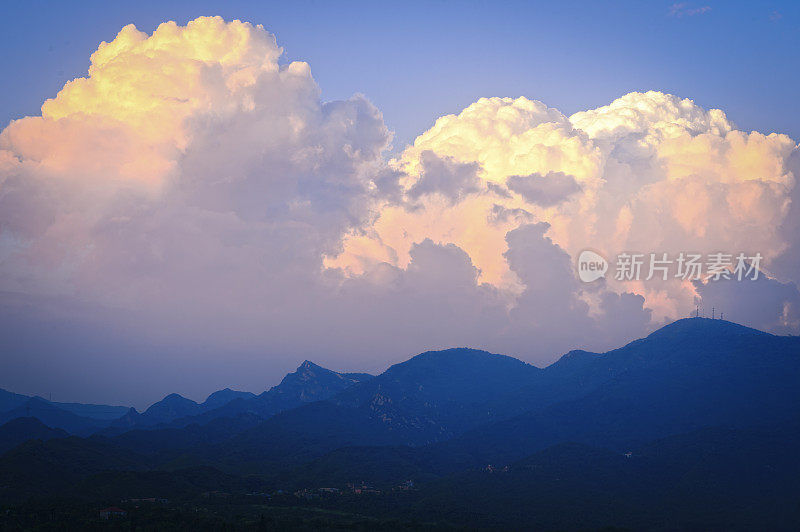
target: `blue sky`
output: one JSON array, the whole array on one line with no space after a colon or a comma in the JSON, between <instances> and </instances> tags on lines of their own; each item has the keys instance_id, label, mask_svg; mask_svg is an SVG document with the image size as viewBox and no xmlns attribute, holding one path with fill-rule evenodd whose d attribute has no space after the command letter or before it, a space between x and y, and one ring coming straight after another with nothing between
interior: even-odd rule
<instances>
[{"instance_id":1,"label":"blue sky","mask_svg":"<svg viewBox=\"0 0 800 532\"><path fill-rule=\"evenodd\" d=\"M600 106L629 91L655 89L694 99L700 106L723 108L742 130L776 131L800 138L800 105L797 98L798 70L797 51L800 47L800 4L793 2L688 2L673 13L675 2L417 2L395 3L363 2L137 2L16 2L5 7L0 30L3 50L0 91L4 95L0 118L4 123L16 117L38 113L42 100L54 96L65 81L85 74L89 56L101 40L111 41L121 27L130 22L149 34L161 21L174 20L182 25L197 16L215 14L263 24L285 49L287 60L307 60L326 100L345 98L358 91L366 95L384 114L387 125L396 132L395 148L399 148L429 127L438 116L459 111L481 96L525 96L540 100L567 113Z\"/></svg>"}]
</instances>

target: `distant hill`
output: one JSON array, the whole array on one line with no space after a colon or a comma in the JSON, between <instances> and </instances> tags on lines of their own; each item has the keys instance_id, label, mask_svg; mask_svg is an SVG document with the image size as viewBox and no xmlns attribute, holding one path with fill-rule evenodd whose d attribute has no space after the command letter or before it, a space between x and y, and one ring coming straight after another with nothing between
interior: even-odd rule
<instances>
[{"instance_id":1,"label":"distant hill","mask_svg":"<svg viewBox=\"0 0 800 532\"><path fill-rule=\"evenodd\" d=\"M350 388L330 398L331 406L290 410L281 418L253 429L248 445L255 441L281 441L282 426L291 426L295 446L305 431L311 442L318 438L319 411L350 420L331 441L346 441L356 445L377 445L389 438L392 443L418 446L441 441L458 456L471 455L476 460L507 462L563 440L620 446L635 445L654 438L712 425L730 423L742 426L786 420L800 413L800 393L793 383L800 382L800 338L779 337L720 320L693 318L680 320L622 348L602 354L574 350L543 370L512 358L471 349L455 349L424 353L390 368L378 377Z\"/></svg>"},{"instance_id":2,"label":"distant hill","mask_svg":"<svg viewBox=\"0 0 800 532\"><path fill-rule=\"evenodd\" d=\"M254 416L266 419L280 412L292 409L307 403L326 399L356 384L372 379L374 376L364 373L340 373L325 368L306 360L293 372L286 375L279 384L257 396L240 392L229 393L224 390L213 394L201 405L198 413L186 415L173 420L172 426L185 426L191 424L204 424L216 419L228 417L235 418L243 415ZM215 407L217 393L232 399L219 406Z\"/></svg>"},{"instance_id":3,"label":"distant hill","mask_svg":"<svg viewBox=\"0 0 800 532\"><path fill-rule=\"evenodd\" d=\"M32 417L20 417L7 422L0 427L0 455L13 448L29 440L35 439L44 441L56 438L62 438L69 435L66 431L59 429L53 429L45 425L37 419Z\"/></svg>"},{"instance_id":4,"label":"distant hill","mask_svg":"<svg viewBox=\"0 0 800 532\"><path fill-rule=\"evenodd\" d=\"M548 384L551 389L561 381L573 382L573 375L581 375L587 386L582 396L548 405L507 420L480 428L446 444L450 448L470 453L479 461L505 463L559 442L578 442L621 449L658 438L711 426L749 427L764 424L790 423L800 418L800 338L775 336L720 320L692 318L678 321L624 347L599 356L572 357L543 370L546 378L554 367L558 372Z\"/></svg>"},{"instance_id":5,"label":"distant hill","mask_svg":"<svg viewBox=\"0 0 800 532\"><path fill-rule=\"evenodd\" d=\"M207 399L201 404L201 408L205 411L221 407L234 400L239 399L248 400L256 397L256 395L250 392L236 391L226 387L225 389L217 391L209 395Z\"/></svg>"},{"instance_id":6,"label":"distant hill","mask_svg":"<svg viewBox=\"0 0 800 532\"><path fill-rule=\"evenodd\" d=\"M535 377L541 370L511 357L470 349L450 349L443 351L422 353L403 363L395 365L379 376L354 385L325 401L314 402L282 413L234 437L222 447L206 452L229 464L240 463L241 457L247 456L247 466L275 474L345 446L418 445L445 440L476 426L507 417L518 411L516 403L510 410L496 407L497 397L506 395L508 391L531 385Z\"/></svg>"},{"instance_id":7,"label":"distant hill","mask_svg":"<svg viewBox=\"0 0 800 532\"><path fill-rule=\"evenodd\" d=\"M125 414L128 409L127 407L106 405L74 403L52 402L40 397L35 398L47 402L60 409L82 417L103 420L112 420L120 417ZM19 408L35 397L15 393L0 389L0 413L7 412Z\"/></svg>"},{"instance_id":8,"label":"distant hill","mask_svg":"<svg viewBox=\"0 0 800 532\"><path fill-rule=\"evenodd\" d=\"M150 425L155 425L161 423L167 423L176 419L191 416L200 413L202 409L201 405L176 393L173 393L168 395L163 399L153 404L143 412L139 423Z\"/></svg>"},{"instance_id":9,"label":"distant hill","mask_svg":"<svg viewBox=\"0 0 800 532\"><path fill-rule=\"evenodd\" d=\"M80 416L60 408L54 404L38 397L32 397L20 406L9 411L0 413L0 424L5 424L12 420L19 418L34 417L47 426L53 428L62 429L72 434L87 435L105 426L106 421Z\"/></svg>"},{"instance_id":10,"label":"distant hill","mask_svg":"<svg viewBox=\"0 0 800 532\"><path fill-rule=\"evenodd\" d=\"M393 432L399 443L418 445L448 439L469 429L507 416L507 404L503 404L497 399L508 396L510 392L533 384L541 370L514 358L473 349L459 348L420 354L405 362L394 365L381 375L363 384L351 388L333 397L330 401L339 406L361 410Z\"/></svg>"},{"instance_id":11,"label":"distant hill","mask_svg":"<svg viewBox=\"0 0 800 532\"><path fill-rule=\"evenodd\" d=\"M129 407L121 406L101 405L95 404L73 403L54 402L53 404L59 408L79 416L106 421L117 419L122 416L128 411Z\"/></svg>"},{"instance_id":12,"label":"distant hill","mask_svg":"<svg viewBox=\"0 0 800 532\"><path fill-rule=\"evenodd\" d=\"M225 418L238 419L266 419L280 412L311 402L325 399L355 384L373 378L367 373L340 373L324 368L306 360L294 372L287 374L279 384L258 395L249 392L237 391L226 388L213 393L201 404L174 393L155 403L141 413L133 409L124 412L101 433L111 436L133 429L172 429L194 425L204 425L216 420Z\"/></svg>"},{"instance_id":13,"label":"distant hill","mask_svg":"<svg viewBox=\"0 0 800 532\"><path fill-rule=\"evenodd\" d=\"M620 349L603 354L572 351L544 370L512 363L506 368L506 358L462 350L426 353L390 369L378 377L332 398L329 406L293 410L230 441L227 453L235 453L239 443L274 469L286 453L319 461L329 477L343 479L359 473L362 464L380 462L381 450L367 448L362 461L358 449L350 449L344 462L338 448L423 443L449 427L451 438L444 437L404 458L406 465L439 474L489 463L505 465L549 446L565 442L577 442L621 450L655 439L712 426L750 427L765 424L793 423L800 415L800 338L775 336L724 321L696 318L678 321ZM323 410L325 417L351 420L337 428L332 418L327 420L328 449L318 444L323 436L317 428ZM467 374L486 375L487 385L447 373L454 366ZM482 364L498 362L497 380L492 384L491 373ZM386 449L385 463L392 468L398 453ZM276 446L290 434L291 445ZM473 412L471 420L463 422L463 412ZM501 377L508 368L514 370L511 377ZM453 360L466 353L462 364ZM296 474L308 477L301 467Z\"/></svg>"},{"instance_id":14,"label":"distant hill","mask_svg":"<svg viewBox=\"0 0 800 532\"><path fill-rule=\"evenodd\" d=\"M28 401L30 397L0 389L0 413L12 410L21 406Z\"/></svg>"},{"instance_id":15,"label":"distant hill","mask_svg":"<svg viewBox=\"0 0 800 532\"><path fill-rule=\"evenodd\" d=\"M300 401L302 404L326 399L358 383L371 380L374 376L364 373L340 373L322 367L306 359L295 371L286 375L280 384L262 393L259 397L263 400L282 397L292 401Z\"/></svg>"}]
</instances>

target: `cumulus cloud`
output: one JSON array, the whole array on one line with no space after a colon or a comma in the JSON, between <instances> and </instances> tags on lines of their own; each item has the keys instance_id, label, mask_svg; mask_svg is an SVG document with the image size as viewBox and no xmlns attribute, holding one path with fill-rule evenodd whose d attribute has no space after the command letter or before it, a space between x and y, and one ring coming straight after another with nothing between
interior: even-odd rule
<instances>
[{"instance_id":1,"label":"cumulus cloud","mask_svg":"<svg viewBox=\"0 0 800 532\"><path fill-rule=\"evenodd\" d=\"M544 207L548 207L564 201L572 194L581 189L574 178L561 172L551 172L544 176L535 173L528 176L510 176L507 181L508 188L519 194L529 203Z\"/></svg>"},{"instance_id":2,"label":"cumulus cloud","mask_svg":"<svg viewBox=\"0 0 800 532\"><path fill-rule=\"evenodd\" d=\"M453 203L457 202L467 194L477 192L480 187L480 181L477 175L480 166L476 163L465 164L454 161L450 158L439 158L433 151L426 151L421 154L421 172L420 179L407 191L410 198L416 199L423 195L434 194L440 194Z\"/></svg>"},{"instance_id":3,"label":"cumulus cloud","mask_svg":"<svg viewBox=\"0 0 800 532\"><path fill-rule=\"evenodd\" d=\"M385 205L368 232L347 237L343 254L331 263L358 270L354 265L370 263L361 253L371 247L364 240L381 241L382 257L402 267L408 261L406 249L424 236L458 245L468 253L481 272L480 279L515 297L527 289L531 278L523 278L508 259L510 232L532 222L547 222L547 237L574 259L584 248L598 249L610 259L623 252L666 253L675 258L680 252L714 253L723 250L764 255L766 269L777 272L781 263L784 280L795 280L793 227L797 147L787 135L738 131L721 110L705 110L689 100L654 91L626 95L603 107L565 116L539 102L524 99L483 98L458 114L440 118L391 164L407 173L401 184L411 191L422 177L422 154L432 152L460 163L480 165L483 192L452 204L432 200L408 209L394 202ZM644 282L608 280L603 287L608 293L634 293L643 297L653 324L688 314L700 294L692 283L678 280ZM576 284L571 293L587 302L594 320L601 319L602 303L613 296Z\"/></svg>"},{"instance_id":4,"label":"cumulus cloud","mask_svg":"<svg viewBox=\"0 0 800 532\"><path fill-rule=\"evenodd\" d=\"M277 63L282 51L263 28L236 21L227 24L219 18L200 18L183 27L165 22L150 36L127 25L111 43L102 43L93 55L88 77L69 82L57 97L44 103L41 116L13 121L0 136L0 146L7 161L3 174L2 212L13 214L3 225L5 236L22 249L6 259L2 284L4 290L43 288L42 280L27 266L51 260L71 264L67 287L111 301L143 299L170 286L198 283L207 289L215 271L263 268L262 274L302 263L304 268L319 267L319 255L336 248L342 232L361 223L366 215L373 175L390 137L378 110L362 97L323 104L307 63L296 62L283 66ZM213 284L229 282L224 275Z\"/></svg>"},{"instance_id":5,"label":"cumulus cloud","mask_svg":"<svg viewBox=\"0 0 800 532\"><path fill-rule=\"evenodd\" d=\"M568 116L540 102L523 98L482 98L455 115L444 116L390 161L384 156L392 138L379 111L364 96L324 103L306 62L281 63L282 49L262 26L204 16L184 26L163 23L150 36L129 25L92 55L88 76L71 81L42 107L41 115L12 121L0 135L0 280L3 350L26 354L0 361L7 383L34 381L37 370L58 351L63 382L81 382L87 364L103 368L124 367L132 383L117 386L118 400L139 399L143 380L153 383L150 400L168 390L189 363L197 372L185 392L201 397L216 386L266 387L303 357L341 369L379 370L426 348L470 345L508 353L545 365L570 348L607 349L640 335L667 319L687 315L698 300L720 300L732 310L756 295L731 285L606 280L584 285L574 276L574 258L587 247L611 256L621 252L761 252L766 270L764 319L746 318L765 329L797 330L797 161L796 143L784 135L739 132L721 110L704 110L691 101L657 92L627 94L606 106ZM36 342L29 341L32 330L50 330ZM164 369L153 378L153 363Z\"/></svg>"},{"instance_id":6,"label":"cumulus cloud","mask_svg":"<svg viewBox=\"0 0 800 532\"><path fill-rule=\"evenodd\" d=\"M753 282L741 282L734 279L723 279L717 282L696 282L701 301L707 301L706 307L713 307L717 316L723 312L725 319L746 323L761 329L768 329L779 334L796 334L800 327L800 293L795 283L783 283L767 277L762 277ZM711 313L712 308L704 308L706 315Z\"/></svg>"}]
</instances>

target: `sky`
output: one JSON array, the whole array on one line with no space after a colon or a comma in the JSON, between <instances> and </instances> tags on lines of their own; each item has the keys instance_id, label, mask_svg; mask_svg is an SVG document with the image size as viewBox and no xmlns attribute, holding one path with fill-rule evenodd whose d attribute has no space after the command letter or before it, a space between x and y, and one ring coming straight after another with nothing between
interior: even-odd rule
<instances>
[{"instance_id":1,"label":"sky","mask_svg":"<svg viewBox=\"0 0 800 532\"><path fill-rule=\"evenodd\" d=\"M724 108L740 128L800 136L800 106L795 91L799 78L796 49L800 46L800 7L794 2L695 2L673 11L681 2L485 2L187 2L15 2L6 6L0 29L3 48L0 65L6 74L0 81L4 104L0 116L3 122L37 112L45 98L53 97L66 81L86 73L89 57L99 42L112 39L123 25L131 23L150 34L161 22L172 20L183 24L203 14L258 23L277 36L288 60L309 61L325 100L342 99L358 92L365 94L384 114L387 125L394 131L400 148L432 125L436 117L459 111L482 96L525 96L544 101L568 114L604 104L625 93L653 89L689 97L702 106ZM707 6L709 11L691 14Z\"/></svg>"},{"instance_id":2,"label":"sky","mask_svg":"<svg viewBox=\"0 0 800 532\"><path fill-rule=\"evenodd\" d=\"M696 2L422 3L298 3L33 3L13 3L0 23L1 55L0 231L0 388L63 400L145 406L173 391L198 400L223 386L261 392L307 358L335 370L378 372L423 350L472 345L543 366L573 348L611 349L697 309L724 308L729 319L781 334L800 333L800 218L795 181L799 169L800 107L797 101L800 10L795 3ZM756 281L613 278L614 258L627 252L763 257ZM605 279L583 284L575 264L584 249L593 249L612 263Z\"/></svg>"}]
</instances>

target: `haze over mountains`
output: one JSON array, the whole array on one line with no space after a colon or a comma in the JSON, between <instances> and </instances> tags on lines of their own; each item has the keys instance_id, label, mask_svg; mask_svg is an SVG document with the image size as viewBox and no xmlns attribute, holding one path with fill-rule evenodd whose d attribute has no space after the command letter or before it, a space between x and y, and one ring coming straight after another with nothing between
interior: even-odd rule
<instances>
[{"instance_id":1,"label":"haze over mountains","mask_svg":"<svg viewBox=\"0 0 800 532\"><path fill-rule=\"evenodd\" d=\"M100 484L122 497L151 496L189 499L214 488L232 492L314 490L365 482L386 493L362 510L381 518L403 515L468 526L585 528L607 526L640 527L656 515L660 528L722 529L758 527L789 529L800 520L800 471L795 452L800 446L800 338L772 335L720 320L689 318L671 324L642 339L603 354L573 351L543 370L507 356L464 348L422 353L377 375L336 373L307 361L262 395L221 389L200 404L172 393L140 414L133 409L114 421L79 416L40 399L10 399L6 418L20 417L25 403L39 401L37 415L13 420L0 429L0 500L22 500L34 495L70 493L85 498L95 497ZM414 491L399 497L391 489L408 481L416 483ZM578 516L572 511L575 499L591 501ZM508 514L509 498L525 510ZM339 499L325 503L344 509L348 503ZM65 431L86 437L66 437Z\"/></svg>"}]
</instances>

